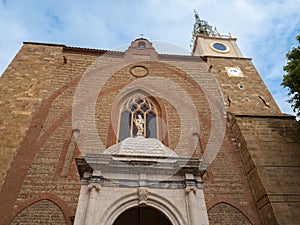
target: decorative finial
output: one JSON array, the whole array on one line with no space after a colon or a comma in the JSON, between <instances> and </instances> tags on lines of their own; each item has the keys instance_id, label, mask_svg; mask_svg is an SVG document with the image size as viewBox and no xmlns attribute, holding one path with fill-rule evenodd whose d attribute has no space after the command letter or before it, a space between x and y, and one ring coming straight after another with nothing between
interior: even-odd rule
<instances>
[{"instance_id":1,"label":"decorative finial","mask_svg":"<svg viewBox=\"0 0 300 225\"><path fill-rule=\"evenodd\" d=\"M142 39L144 35L143 33L140 34L141 36Z\"/></svg>"},{"instance_id":2,"label":"decorative finial","mask_svg":"<svg viewBox=\"0 0 300 225\"><path fill-rule=\"evenodd\" d=\"M195 16L195 20L196 20L194 25L193 36L201 35L210 36L215 36L215 33L216 27L215 30L207 23L209 22L200 19L199 15L195 9L194 11Z\"/></svg>"},{"instance_id":3,"label":"decorative finial","mask_svg":"<svg viewBox=\"0 0 300 225\"><path fill-rule=\"evenodd\" d=\"M194 14L196 21L199 17L199 16L196 10L194 8Z\"/></svg>"},{"instance_id":4,"label":"decorative finial","mask_svg":"<svg viewBox=\"0 0 300 225\"><path fill-rule=\"evenodd\" d=\"M213 37L217 37L228 38L232 36L228 35L220 35L216 27L211 27L213 26L209 25L207 21L201 20L197 11L195 9L194 11L195 21L193 30L191 43L191 47L193 50L195 39L196 41L196 37L200 35Z\"/></svg>"}]
</instances>

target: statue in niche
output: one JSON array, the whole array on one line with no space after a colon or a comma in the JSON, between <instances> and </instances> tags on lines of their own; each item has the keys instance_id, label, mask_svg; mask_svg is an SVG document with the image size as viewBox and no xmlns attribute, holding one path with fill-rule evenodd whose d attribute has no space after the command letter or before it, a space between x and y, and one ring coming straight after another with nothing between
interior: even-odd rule
<instances>
[{"instance_id":1,"label":"statue in niche","mask_svg":"<svg viewBox=\"0 0 300 225\"><path fill-rule=\"evenodd\" d=\"M134 122L137 129L137 136L142 136L144 132L144 121L141 115L139 113L137 117L137 118L134 119Z\"/></svg>"}]
</instances>

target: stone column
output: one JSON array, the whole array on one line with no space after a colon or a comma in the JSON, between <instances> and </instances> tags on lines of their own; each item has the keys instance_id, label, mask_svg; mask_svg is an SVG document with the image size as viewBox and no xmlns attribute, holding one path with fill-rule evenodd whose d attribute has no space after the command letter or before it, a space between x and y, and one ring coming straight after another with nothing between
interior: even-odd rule
<instances>
[{"instance_id":1,"label":"stone column","mask_svg":"<svg viewBox=\"0 0 300 225\"><path fill-rule=\"evenodd\" d=\"M95 213L98 199L99 199L99 194L101 186L97 183L90 183L88 186L89 194L87 207L85 215L85 221L84 225L95 225L95 220L94 222L95 217Z\"/></svg>"},{"instance_id":2,"label":"stone column","mask_svg":"<svg viewBox=\"0 0 300 225\"><path fill-rule=\"evenodd\" d=\"M81 186L79 198L76 211L74 225L82 225L84 224L85 216L88 200L88 195L89 191L88 190L88 186L83 184Z\"/></svg>"},{"instance_id":3,"label":"stone column","mask_svg":"<svg viewBox=\"0 0 300 225\"><path fill-rule=\"evenodd\" d=\"M198 189L197 193L197 197L199 204L199 212L201 220L201 224L206 225L210 224L209 223L208 214L206 206L205 199L204 195L203 188L199 189Z\"/></svg>"},{"instance_id":4,"label":"stone column","mask_svg":"<svg viewBox=\"0 0 300 225\"><path fill-rule=\"evenodd\" d=\"M188 224L193 225L208 225L209 223L206 208L205 201L202 189L198 189L196 180L192 174L186 174L185 177L186 188L185 189L187 200L187 204L190 223Z\"/></svg>"},{"instance_id":5,"label":"stone column","mask_svg":"<svg viewBox=\"0 0 300 225\"><path fill-rule=\"evenodd\" d=\"M201 220L198 214L200 214L198 211L197 199L196 195L197 189L196 187L186 187L185 192L186 190L187 197L188 209L190 220L190 225L198 225Z\"/></svg>"}]
</instances>

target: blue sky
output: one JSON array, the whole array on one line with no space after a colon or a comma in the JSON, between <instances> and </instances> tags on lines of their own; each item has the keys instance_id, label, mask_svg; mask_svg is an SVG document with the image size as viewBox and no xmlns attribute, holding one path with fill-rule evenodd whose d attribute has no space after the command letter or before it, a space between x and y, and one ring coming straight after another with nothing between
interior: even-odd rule
<instances>
[{"instance_id":1,"label":"blue sky","mask_svg":"<svg viewBox=\"0 0 300 225\"><path fill-rule=\"evenodd\" d=\"M194 19L193 12L195 8L202 19L206 20L212 25L217 27L220 33L226 34L230 32L232 36L238 38L237 42L244 56L252 58L254 64L283 112L293 114L290 105L285 102L288 98L287 93L280 85L284 73L282 67L286 64L285 53L297 44L295 37L300 34L300 0L175 0L60 0L0 0L0 73L1 75L22 45L22 41L28 41L65 44L69 46L74 46L101 49L114 49L121 45L128 44L142 34L151 41L162 41L170 43L189 49Z\"/></svg>"}]
</instances>

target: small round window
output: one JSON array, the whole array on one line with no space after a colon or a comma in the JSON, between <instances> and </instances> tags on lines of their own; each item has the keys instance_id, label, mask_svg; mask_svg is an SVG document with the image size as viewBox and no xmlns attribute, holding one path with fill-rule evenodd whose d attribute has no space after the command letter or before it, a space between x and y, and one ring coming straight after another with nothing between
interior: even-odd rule
<instances>
[{"instance_id":1,"label":"small round window","mask_svg":"<svg viewBox=\"0 0 300 225\"><path fill-rule=\"evenodd\" d=\"M210 43L211 50L212 49L217 52L222 53L227 53L231 50L230 49L226 44L218 42L214 42Z\"/></svg>"},{"instance_id":2,"label":"small round window","mask_svg":"<svg viewBox=\"0 0 300 225\"><path fill-rule=\"evenodd\" d=\"M244 85L241 83L239 83L238 86L240 89L244 89Z\"/></svg>"}]
</instances>

